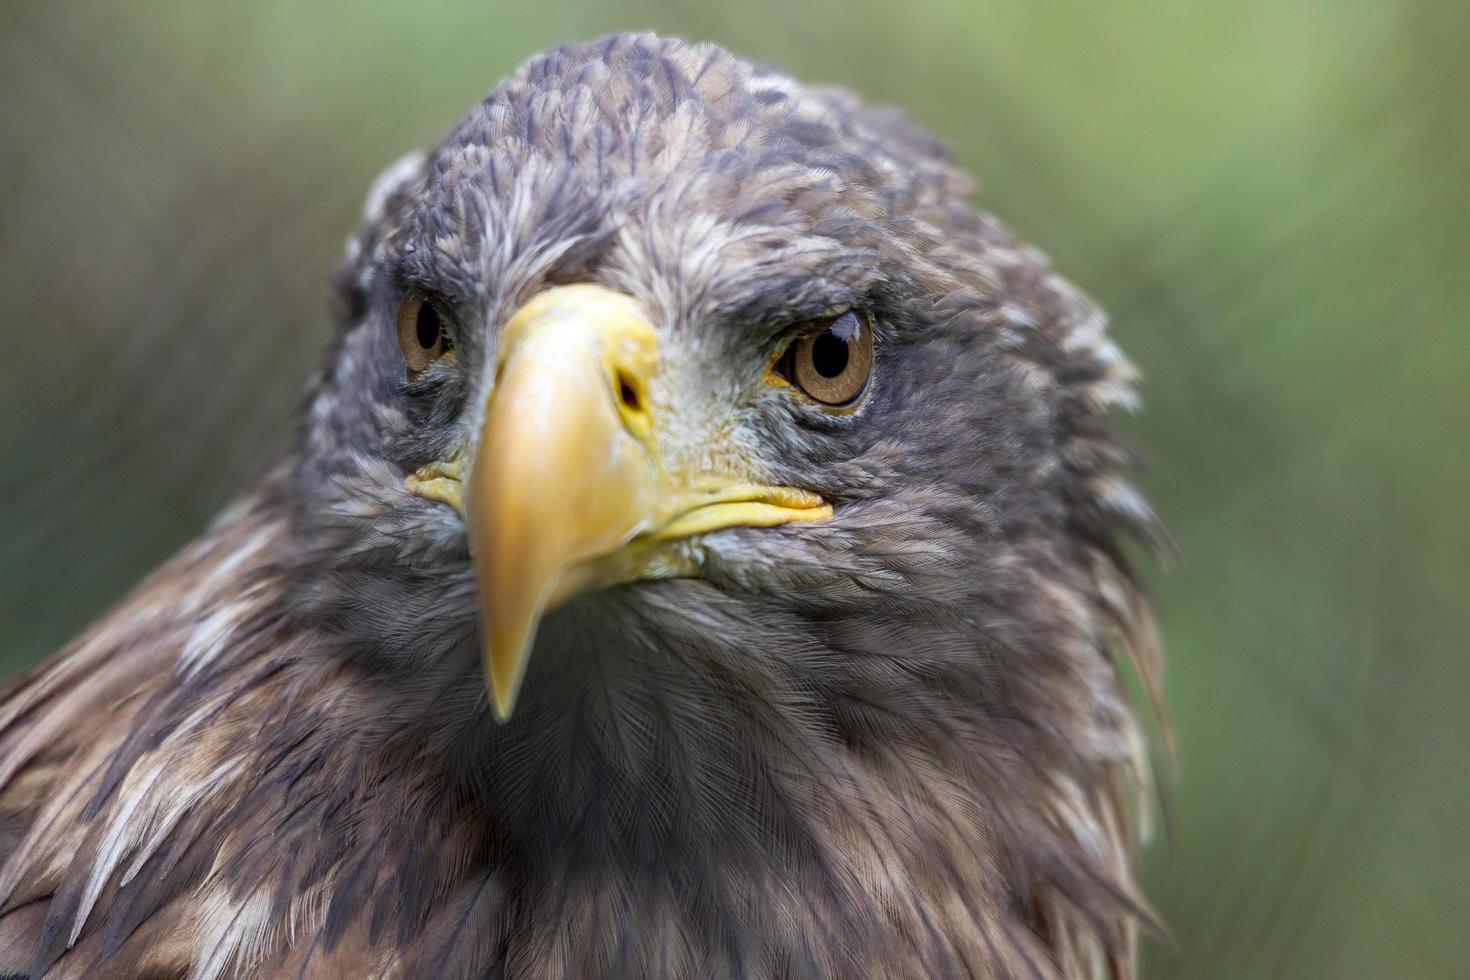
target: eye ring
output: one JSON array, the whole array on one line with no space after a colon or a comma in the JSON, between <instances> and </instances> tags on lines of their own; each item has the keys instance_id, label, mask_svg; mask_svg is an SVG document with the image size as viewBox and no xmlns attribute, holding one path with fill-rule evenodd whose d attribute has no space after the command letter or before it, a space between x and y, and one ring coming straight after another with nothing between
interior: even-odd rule
<instances>
[{"instance_id":1,"label":"eye ring","mask_svg":"<svg viewBox=\"0 0 1470 980\"><path fill-rule=\"evenodd\" d=\"M775 373L814 401L828 409L847 409L856 404L867 390L874 362L873 330L866 312L851 310L816 322L792 341L774 365Z\"/></svg>"},{"instance_id":2,"label":"eye ring","mask_svg":"<svg viewBox=\"0 0 1470 980\"><path fill-rule=\"evenodd\" d=\"M405 293L396 314L396 331L398 345L410 372L421 372L452 349L449 333L451 321L444 302L421 288L411 286Z\"/></svg>"}]
</instances>

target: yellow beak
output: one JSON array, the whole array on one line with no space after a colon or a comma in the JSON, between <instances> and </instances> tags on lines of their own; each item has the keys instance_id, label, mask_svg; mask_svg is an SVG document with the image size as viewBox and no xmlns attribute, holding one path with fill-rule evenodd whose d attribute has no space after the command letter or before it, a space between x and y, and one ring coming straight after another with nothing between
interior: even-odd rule
<instances>
[{"instance_id":1,"label":"yellow beak","mask_svg":"<svg viewBox=\"0 0 1470 980\"><path fill-rule=\"evenodd\" d=\"M479 441L461 500L458 466L433 463L408 479L408 490L459 506L466 519L480 593L485 670L496 715L503 721L511 715L540 619L549 608L579 592L622 581L693 573L697 563L690 551L669 546L689 536L736 525L767 526L826 518L832 510L817 494L794 488L765 486L701 472L694 476L660 458L649 388L658 357L656 333L632 299L595 285L549 288L516 312L503 328L496 382L487 402Z\"/></svg>"}]
</instances>

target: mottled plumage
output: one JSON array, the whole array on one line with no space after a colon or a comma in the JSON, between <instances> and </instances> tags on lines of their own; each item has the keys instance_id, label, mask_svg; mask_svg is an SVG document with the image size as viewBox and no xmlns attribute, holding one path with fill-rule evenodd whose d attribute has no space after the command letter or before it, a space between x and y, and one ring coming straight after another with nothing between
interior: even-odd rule
<instances>
[{"instance_id":1,"label":"mottled plumage","mask_svg":"<svg viewBox=\"0 0 1470 980\"><path fill-rule=\"evenodd\" d=\"M432 153L405 158L378 182L336 282L340 332L304 403L294 449L211 528L73 645L9 685L0 708L0 971L50 977L1133 976L1136 926L1148 918L1130 867L1148 776L1142 735L1122 679L1129 662L1154 696L1159 665L1149 615L1119 537L1160 538L1154 517L1124 478L1132 460L1102 415L1133 402L1131 368L1104 334L1102 315L1030 249L965 201L972 186L925 133L842 92L809 88L710 48L640 34L538 56L489 96ZM404 477L477 431L503 320L540 289L593 281L634 298L657 327L663 354L649 400L684 420L685 443L664 448L718 466L728 456L770 481L813 490L835 505L826 522L716 531L697 542L700 575L621 585L577 597L545 617L515 715L493 720L479 658L476 586L462 519L450 508L404 491ZM867 400L849 415L815 413L781 392L746 385L781 327L841 307L871 309L879 352ZM454 305L461 328L454 359L406 380L393 315L406 283L427 285Z\"/></svg>"}]
</instances>

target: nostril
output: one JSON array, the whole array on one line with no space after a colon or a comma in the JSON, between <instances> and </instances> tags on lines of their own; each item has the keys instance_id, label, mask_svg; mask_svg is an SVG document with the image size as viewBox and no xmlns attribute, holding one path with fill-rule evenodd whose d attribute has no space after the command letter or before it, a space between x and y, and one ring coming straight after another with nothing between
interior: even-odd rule
<instances>
[{"instance_id":1,"label":"nostril","mask_svg":"<svg viewBox=\"0 0 1470 980\"><path fill-rule=\"evenodd\" d=\"M626 376L619 372L618 377L620 398L624 406L632 411L639 411L641 404L637 391Z\"/></svg>"}]
</instances>

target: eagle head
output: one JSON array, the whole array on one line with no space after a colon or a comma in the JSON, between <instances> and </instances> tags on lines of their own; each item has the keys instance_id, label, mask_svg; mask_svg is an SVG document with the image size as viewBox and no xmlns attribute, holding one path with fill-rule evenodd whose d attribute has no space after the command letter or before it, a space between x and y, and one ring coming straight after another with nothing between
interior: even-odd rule
<instances>
[{"instance_id":1,"label":"eagle head","mask_svg":"<svg viewBox=\"0 0 1470 980\"><path fill-rule=\"evenodd\" d=\"M209 878L249 921L289 921L328 957L350 946L393 951L409 977L519 964L525 975L886 975L1132 973L1135 923L1148 918L1130 872L1145 760L1123 662L1152 686L1157 668L1148 611L1123 552L1122 537L1160 538L1154 515L1125 479L1133 459L1103 416L1134 401L1132 368L1105 334L1103 316L1036 252L967 201L973 185L932 139L898 115L749 64L716 47L624 34L536 57L490 94L433 150L407 157L379 179L335 281L338 333L304 403L293 451L232 521L251 523L254 544L225 547L193 574L235 584L181 614L180 639L108 761L117 800L148 798L134 774L168 743L208 758L168 773L237 765L193 798L216 808ZM220 969L264 968L284 928L230 944ZM236 737L207 740L201 706L218 702ZM89 821L122 820L99 783Z\"/></svg>"}]
</instances>

